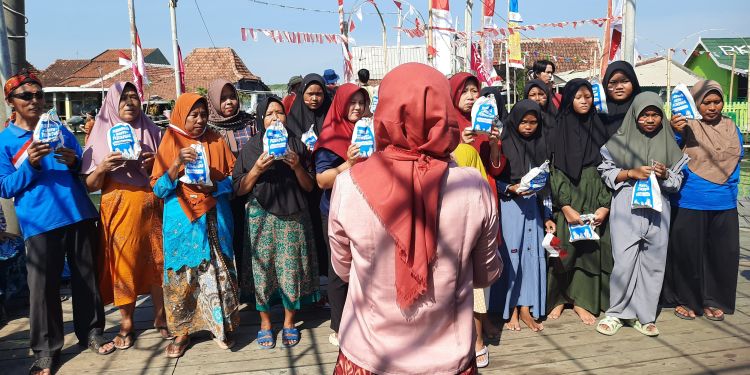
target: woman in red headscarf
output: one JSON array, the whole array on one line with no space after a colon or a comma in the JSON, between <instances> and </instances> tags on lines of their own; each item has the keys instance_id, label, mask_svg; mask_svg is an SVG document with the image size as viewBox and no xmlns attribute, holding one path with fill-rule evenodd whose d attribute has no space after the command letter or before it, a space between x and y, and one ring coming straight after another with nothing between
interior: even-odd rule
<instances>
[{"instance_id":1,"label":"woman in red headscarf","mask_svg":"<svg viewBox=\"0 0 750 375\"><path fill-rule=\"evenodd\" d=\"M482 162L493 197L497 197L495 178L499 177L505 166L506 161L501 151L500 131L494 127L489 135L475 132L470 130L471 120L471 112L474 102L478 99L480 92L478 78L468 73L462 72L456 74L449 79L453 104L453 110L452 114L458 122L462 143L472 145L477 151ZM483 337L485 333L491 338L496 338L499 333L497 329L487 317L487 308L489 304L489 289L485 290L475 290L474 294L475 298L474 304L477 354L479 367L486 367L489 363L489 358Z\"/></svg>"},{"instance_id":2,"label":"woman in red headscarf","mask_svg":"<svg viewBox=\"0 0 750 375\"><path fill-rule=\"evenodd\" d=\"M183 355L190 342L190 334L204 330L210 331L219 348L230 349L234 345L229 335L239 324L236 274L234 266L232 241L233 223L229 200L233 192L231 176L235 158L221 135L207 128L208 104L205 98L193 93L187 93L179 97L172 112L169 126L158 149L151 177L151 184L157 197L164 199L163 231L164 245L164 277L163 284L166 316L169 332L176 336L174 342L168 345L165 352L167 357L176 358ZM211 186L182 181L187 165L200 160L208 166ZM205 157L201 159L195 147L201 144Z\"/></svg>"},{"instance_id":3,"label":"woman in red headscarf","mask_svg":"<svg viewBox=\"0 0 750 375\"><path fill-rule=\"evenodd\" d=\"M351 142L355 125L360 119L369 114L369 95L365 89L351 83L347 83L339 87L333 103L326 116L322 130L313 155L315 163L317 185L324 190L320 202L320 208L323 225L323 234L327 236L328 211L334 182L338 175L358 162L359 147ZM328 271L328 299L331 306L331 327L334 332L329 337L329 342L338 346L337 336L348 287L329 266ZM330 251L325 252L329 255L325 258L330 262ZM328 251L328 243L327 237L324 241Z\"/></svg>"},{"instance_id":4,"label":"woman in red headscarf","mask_svg":"<svg viewBox=\"0 0 750 375\"><path fill-rule=\"evenodd\" d=\"M459 141L459 130L449 114L452 108L447 80L437 70L422 64L408 62L389 72L380 86L381 97L374 123L378 151L367 160L338 175L330 207L329 236L333 269L349 286L340 335L341 350L334 374L350 373L353 369L362 373L476 373L472 315L472 287L488 286L498 278L502 266L497 250L498 216L489 186L477 170L457 167L449 156Z\"/></svg>"}]
</instances>

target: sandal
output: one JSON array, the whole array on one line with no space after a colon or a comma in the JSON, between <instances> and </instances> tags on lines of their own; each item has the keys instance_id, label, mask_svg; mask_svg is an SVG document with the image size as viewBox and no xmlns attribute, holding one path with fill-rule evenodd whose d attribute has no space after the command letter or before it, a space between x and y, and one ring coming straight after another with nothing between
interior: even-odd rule
<instances>
[{"instance_id":1,"label":"sandal","mask_svg":"<svg viewBox=\"0 0 750 375\"><path fill-rule=\"evenodd\" d=\"M256 341L259 348L264 350L271 349L275 348L275 339L273 335L273 331L269 329L270 330L258 330L257 337ZM271 343L271 345L262 345L267 343Z\"/></svg>"},{"instance_id":2,"label":"sandal","mask_svg":"<svg viewBox=\"0 0 750 375\"><path fill-rule=\"evenodd\" d=\"M336 332L332 332L328 337L328 339L329 343L337 347L339 347L339 342L338 337Z\"/></svg>"},{"instance_id":3,"label":"sandal","mask_svg":"<svg viewBox=\"0 0 750 375\"><path fill-rule=\"evenodd\" d=\"M116 349L121 350L125 350L133 346L134 344L134 336L133 331L129 332L124 335L118 333L115 337L121 339L125 344L121 345L117 345L113 339L112 343L113 342Z\"/></svg>"},{"instance_id":4,"label":"sandal","mask_svg":"<svg viewBox=\"0 0 750 375\"><path fill-rule=\"evenodd\" d=\"M282 345L288 348L296 346L300 340L300 331L296 328L282 328ZM292 344L289 344L290 341L296 341Z\"/></svg>"},{"instance_id":5,"label":"sandal","mask_svg":"<svg viewBox=\"0 0 750 375\"><path fill-rule=\"evenodd\" d=\"M104 352L99 351L102 347L109 343L112 343L112 341L105 338L100 334L93 334L89 336L88 348L94 352L99 355L106 355L110 354L116 350L115 346L113 344L112 348Z\"/></svg>"},{"instance_id":6,"label":"sandal","mask_svg":"<svg viewBox=\"0 0 750 375\"><path fill-rule=\"evenodd\" d=\"M620 319L616 317L606 316L597 324L596 331L602 334L609 336L615 335L623 325ZM603 326L607 328L603 328Z\"/></svg>"},{"instance_id":7,"label":"sandal","mask_svg":"<svg viewBox=\"0 0 750 375\"><path fill-rule=\"evenodd\" d=\"M235 341L233 340L227 336L225 341L223 341L215 337L214 336L213 340L221 350L228 350L232 348L235 344Z\"/></svg>"},{"instance_id":8,"label":"sandal","mask_svg":"<svg viewBox=\"0 0 750 375\"><path fill-rule=\"evenodd\" d=\"M640 323L640 321L636 320L633 324L632 326L638 331L644 335L651 337L655 337L659 335L659 331L655 324L653 322L645 324L645 325ZM652 331L648 328L650 328L653 327Z\"/></svg>"},{"instance_id":9,"label":"sandal","mask_svg":"<svg viewBox=\"0 0 750 375\"><path fill-rule=\"evenodd\" d=\"M33 363L29 370L29 375L49 369L50 373L54 373L53 369L54 369L56 362L54 358L50 357L42 357L36 359Z\"/></svg>"},{"instance_id":10,"label":"sandal","mask_svg":"<svg viewBox=\"0 0 750 375\"><path fill-rule=\"evenodd\" d=\"M189 336L181 342L177 342L175 338L172 343L168 344L165 349L165 353L166 357L171 358L179 358L183 356L186 351L189 344L190 344L190 340ZM175 347L179 349L179 352L175 353L171 353L170 348L175 348Z\"/></svg>"},{"instance_id":11,"label":"sandal","mask_svg":"<svg viewBox=\"0 0 750 375\"><path fill-rule=\"evenodd\" d=\"M176 336L172 335L167 326L155 326L154 328L160 333L161 337L165 340L173 340ZM166 335L163 333L166 332Z\"/></svg>"},{"instance_id":12,"label":"sandal","mask_svg":"<svg viewBox=\"0 0 750 375\"><path fill-rule=\"evenodd\" d=\"M483 346L482 350L481 350L475 354L476 360L476 364L477 368L484 368L488 366L489 364L489 354L487 346ZM485 356L485 360L483 361L478 360L481 356Z\"/></svg>"},{"instance_id":13,"label":"sandal","mask_svg":"<svg viewBox=\"0 0 750 375\"><path fill-rule=\"evenodd\" d=\"M674 313L678 318L686 320L693 320L696 318L689 315L690 314L685 314L678 311L679 308L681 308L688 313L692 311L691 310L684 306L680 305L675 308Z\"/></svg>"},{"instance_id":14,"label":"sandal","mask_svg":"<svg viewBox=\"0 0 750 375\"><path fill-rule=\"evenodd\" d=\"M709 320L714 321L723 321L724 319L724 313L721 309L713 307L708 307L704 308L704 317ZM710 311L712 315L705 314L706 310ZM717 316L716 312L720 312L720 316Z\"/></svg>"}]
</instances>

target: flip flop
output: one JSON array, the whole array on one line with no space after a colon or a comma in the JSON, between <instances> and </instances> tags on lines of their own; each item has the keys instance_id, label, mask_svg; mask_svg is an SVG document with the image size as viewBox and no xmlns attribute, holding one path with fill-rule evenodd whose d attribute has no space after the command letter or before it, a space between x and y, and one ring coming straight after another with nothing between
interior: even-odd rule
<instances>
[{"instance_id":1,"label":"flip flop","mask_svg":"<svg viewBox=\"0 0 750 375\"><path fill-rule=\"evenodd\" d=\"M55 359L51 357L40 357L42 358L37 358L29 369L29 374L40 372L44 370L49 369L51 373L54 373L54 367L56 366Z\"/></svg>"},{"instance_id":2,"label":"flip flop","mask_svg":"<svg viewBox=\"0 0 750 375\"><path fill-rule=\"evenodd\" d=\"M289 348L296 346L300 341L300 331L296 328L282 328L282 346ZM289 341L295 341L293 344L289 344Z\"/></svg>"},{"instance_id":3,"label":"flip flop","mask_svg":"<svg viewBox=\"0 0 750 375\"><path fill-rule=\"evenodd\" d=\"M633 328L644 335L651 337L655 337L659 335L659 331L655 324L652 322L653 323L648 323L644 325L639 322L641 321L636 320L633 324ZM653 331L649 331L648 328L651 326L655 327Z\"/></svg>"},{"instance_id":4,"label":"flip flop","mask_svg":"<svg viewBox=\"0 0 750 375\"><path fill-rule=\"evenodd\" d=\"M622 322L619 318L610 316L606 316L606 317L599 321L596 327L596 331L602 334L609 336L615 335L623 326ZM602 328L601 325L608 327L606 328Z\"/></svg>"},{"instance_id":5,"label":"flip flop","mask_svg":"<svg viewBox=\"0 0 750 375\"><path fill-rule=\"evenodd\" d=\"M272 330L258 330L256 342L259 348L266 350L273 349L275 346L275 339ZM271 343L271 345L261 345L266 343Z\"/></svg>"},{"instance_id":6,"label":"flip flop","mask_svg":"<svg viewBox=\"0 0 750 375\"><path fill-rule=\"evenodd\" d=\"M189 336L181 342L176 342L176 339L165 348L165 355L169 358L179 358L183 356L186 351L189 344L190 344L190 340ZM170 353L169 348L172 347L177 347L180 351L176 353Z\"/></svg>"},{"instance_id":7,"label":"flip flop","mask_svg":"<svg viewBox=\"0 0 750 375\"><path fill-rule=\"evenodd\" d=\"M675 315L679 318L685 320L695 320L695 317L692 317L688 315L678 312L677 308L682 307L684 310L689 311L691 310L684 306L678 306L674 311L674 315Z\"/></svg>"},{"instance_id":8,"label":"flip flop","mask_svg":"<svg viewBox=\"0 0 750 375\"><path fill-rule=\"evenodd\" d=\"M488 366L489 364L489 355L488 348L484 345L481 351L475 353L477 369L478 368L484 368ZM485 360L480 362L479 359L480 356L485 356Z\"/></svg>"},{"instance_id":9,"label":"flip flop","mask_svg":"<svg viewBox=\"0 0 750 375\"><path fill-rule=\"evenodd\" d=\"M115 338L119 338L123 341L127 344L117 346L119 345L116 344L114 345L116 349L120 350L124 350L128 349L134 345L134 336L133 331L129 332L124 335L118 333ZM114 339L112 342L114 343Z\"/></svg>"},{"instance_id":10,"label":"flip flop","mask_svg":"<svg viewBox=\"0 0 750 375\"><path fill-rule=\"evenodd\" d=\"M99 355L106 355L110 354L117 349L113 346L111 349L104 352L100 352L99 349L105 345L112 342L111 340L108 340L101 335L97 334L93 334L89 336L88 348L92 350L95 353Z\"/></svg>"},{"instance_id":11,"label":"flip flop","mask_svg":"<svg viewBox=\"0 0 750 375\"><path fill-rule=\"evenodd\" d=\"M713 321L723 321L724 319L724 313L721 309L713 307L707 307L703 309L708 310L714 315L710 316L706 314L705 315L705 311L703 316L707 319ZM716 313L716 311L721 312L721 316L717 318Z\"/></svg>"}]
</instances>

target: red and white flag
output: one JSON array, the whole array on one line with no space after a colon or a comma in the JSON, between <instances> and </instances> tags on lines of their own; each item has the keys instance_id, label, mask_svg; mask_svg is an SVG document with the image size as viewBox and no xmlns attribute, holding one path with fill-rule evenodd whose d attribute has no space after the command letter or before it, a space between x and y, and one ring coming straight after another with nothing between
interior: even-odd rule
<instances>
[{"instance_id":1,"label":"red and white flag","mask_svg":"<svg viewBox=\"0 0 750 375\"><path fill-rule=\"evenodd\" d=\"M139 35L137 29L135 31L135 46L136 56L134 56L134 61L132 61L131 66L132 67L134 84L136 87L139 95L142 101L144 99L144 95L143 86L149 83L147 77L145 64L144 55Z\"/></svg>"},{"instance_id":2,"label":"red and white flag","mask_svg":"<svg viewBox=\"0 0 750 375\"><path fill-rule=\"evenodd\" d=\"M186 91L185 76L185 68L181 51L181 49L178 44L177 50L178 52L178 63L180 86L181 93L185 93Z\"/></svg>"},{"instance_id":3,"label":"red and white flag","mask_svg":"<svg viewBox=\"0 0 750 375\"><path fill-rule=\"evenodd\" d=\"M435 55L433 59L433 66L442 73L446 75L451 74L453 65L452 60L452 34L455 33L452 24L448 0L431 0L430 5L432 21L432 45ZM430 49L428 47L428 54Z\"/></svg>"}]
</instances>

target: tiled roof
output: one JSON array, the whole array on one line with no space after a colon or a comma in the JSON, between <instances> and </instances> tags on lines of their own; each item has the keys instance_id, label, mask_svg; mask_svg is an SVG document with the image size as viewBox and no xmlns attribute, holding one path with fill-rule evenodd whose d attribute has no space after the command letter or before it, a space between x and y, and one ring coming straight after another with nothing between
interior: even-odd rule
<instances>
[{"instance_id":1,"label":"tiled roof","mask_svg":"<svg viewBox=\"0 0 750 375\"><path fill-rule=\"evenodd\" d=\"M562 37L558 38L532 39L521 39L521 49L523 53L528 53L528 55L524 55L524 65L530 67L535 60L546 59L553 61L556 66L556 71L561 72L574 70L578 71L591 69L595 63L594 59L599 57L600 51L599 40L595 38L571 37ZM503 62L504 44L500 41L496 41L494 48L494 55L495 65Z\"/></svg>"},{"instance_id":2,"label":"tiled roof","mask_svg":"<svg viewBox=\"0 0 750 375\"><path fill-rule=\"evenodd\" d=\"M44 70L40 74L40 79L45 86L59 86L59 83L69 77L74 73L91 62L88 60L75 60L57 59Z\"/></svg>"},{"instance_id":3,"label":"tiled roof","mask_svg":"<svg viewBox=\"0 0 750 375\"><path fill-rule=\"evenodd\" d=\"M241 80L260 80L260 78L249 71L249 70L242 60L232 48L196 48L184 59L187 91L195 91L198 87L207 88L211 81L218 78L224 78L232 82L237 82Z\"/></svg>"},{"instance_id":4,"label":"tiled roof","mask_svg":"<svg viewBox=\"0 0 750 375\"><path fill-rule=\"evenodd\" d=\"M119 64L120 52L129 58L131 54L131 49L108 49L90 60L86 65L80 68L66 78L59 81L57 86L68 87L77 87L88 84L93 81L117 72L124 67ZM148 63L152 54L158 53L157 58L162 56L158 49L150 49L146 48L144 52L146 62ZM49 83L44 84L51 87Z\"/></svg>"}]
</instances>

